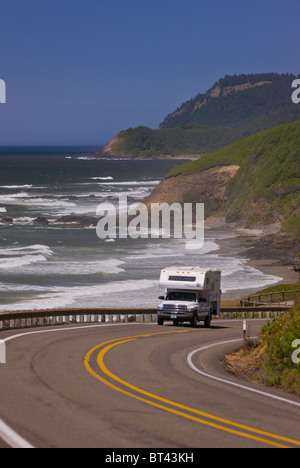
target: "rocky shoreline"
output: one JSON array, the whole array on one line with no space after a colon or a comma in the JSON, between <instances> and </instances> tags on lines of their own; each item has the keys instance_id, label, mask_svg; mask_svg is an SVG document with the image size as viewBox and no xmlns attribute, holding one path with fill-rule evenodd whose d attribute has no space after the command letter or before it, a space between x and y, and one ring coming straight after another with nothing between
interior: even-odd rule
<instances>
[{"instance_id":1,"label":"rocky shoreline","mask_svg":"<svg viewBox=\"0 0 300 468\"><path fill-rule=\"evenodd\" d=\"M38 217L29 221L24 220L24 221L15 220L11 218L7 217L7 218L0 219L0 224L7 225L20 224L25 225L46 226L53 225L53 226L61 224L68 225L72 225L72 227L83 228L92 226L96 226L99 220L95 217L82 215L67 215L59 218L54 221L49 220L45 217Z\"/></svg>"},{"instance_id":2,"label":"rocky shoreline","mask_svg":"<svg viewBox=\"0 0 300 468\"><path fill-rule=\"evenodd\" d=\"M238 228L234 229L233 227L224 229L224 225L220 230L236 235L236 237L222 239L218 240L221 255L231 255L237 258L247 260L247 265L256 269L265 274L279 277L280 279L277 284L296 284L299 280L298 272L294 269L299 263L298 257L300 249L300 242L285 233L279 232L270 234L269 231L276 228L271 226L264 230L260 229L244 229ZM226 299L236 299L253 292L249 290L240 291L236 294L232 294Z\"/></svg>"},{"instance_id":3,"label":"rocky shoreline","mask_svg":"<svg viewBox=\"0 0 300 468\"><path fill-rule=\"evenodd\" d=\"M235 232L238 237L233 239L235 246L239 251L236 255L245 257L254 262L269 265L271 262L275 263L279 266L289 266L298 264L298 257L300 250L300 241L288 234L280 231L269 235L262 230L244 229L226 229L230 232ZM221 241L224 245L227 241L229 244L231 240L226 239ZM229 246L234 249L233 245Z\"/></svg>"}]
</instances>

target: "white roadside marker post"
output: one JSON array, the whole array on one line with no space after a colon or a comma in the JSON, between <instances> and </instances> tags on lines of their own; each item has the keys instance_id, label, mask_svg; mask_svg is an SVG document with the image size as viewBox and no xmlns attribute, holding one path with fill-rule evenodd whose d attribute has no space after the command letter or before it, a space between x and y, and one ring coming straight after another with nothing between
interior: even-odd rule
<instances>
[{"instance_id":1,"label":"white roadside marker post","mask_svg":"<svg viewBox=\"0 0 300 468\"><path fill-rule=\"evenodd\" d=\"M6 364L6 345L4 341L2 340L0 340L0 364Z\"/></svg>"}]
</instances>

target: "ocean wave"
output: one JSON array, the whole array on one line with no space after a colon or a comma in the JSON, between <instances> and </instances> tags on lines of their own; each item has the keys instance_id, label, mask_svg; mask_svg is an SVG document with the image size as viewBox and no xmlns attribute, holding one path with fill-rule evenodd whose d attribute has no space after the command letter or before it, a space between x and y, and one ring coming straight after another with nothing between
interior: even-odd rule
<instances>
[{"instance_id":1,"label":"ocean wave","mask_svg":"<svg viewBox=\"0 0 300 468\"><path fill-rule=\"evenodd\" d=\"M45 265L38 266L34 265L34 273L41 276L46 275L60 275L58 276L67 275L77 276L96 274L114 275L119 274L124 272L125 270L119 267L125 262L114 259L110 259L103 261L88 261L84 262L64 261L57 261L49 262Z\"/></svg>"},{"instance_id":2,"label":"ocean wave","mask_svg":"<svg viewBox=\"0 0 300 468\"><path fill-rule=\"evenodd\" d=\"M102 274L110 275L123 273L124 271L120 266L124 264L124 261L112 258L106 260L86 261L85 262L66 259L65 261L53 259L49 262L49 258L53 256L54 252L49 246L36 244L24 247L18 247L0 248L0 271L22 268L18 274L32 274L41 276L62 275L79 275Z\"/></svg>"},{"instance_id":3,"label":"ocean wave","mask_svg":"<svg viewBox=\"0 0 300 468\"><path fill-rule=\"evenodd\" d=\"M211 252L218 251L220 248L218 244L215 241L211 240L207 241L206 239L202 245L202 242L195 240L185 240L186 255L194 255L198 253L199 254L203 256L210 253Z\"/></svg>"},{"instance_id":4,"label":"ocean wave","mask_svg":"<svg viewBox=\"0 0 300 468\"><path fill-rule=\"evenodd\" d=\"M75 203L65 200L50 198L39 198L33 197L26 192L15 193L17 194L4 195L0 195L0 203L6 205L20 205L45 207L54 208L60 207L61 208L69 208L76 207Z\"/></svg>"},{"instance_id":5,"label":"ocean wave","mask_svg":"<svg viewBox=\"0 0 300 468\"><path fill-rule=\"evenodd\" d=\"M26 200L26 205L31 204L29 205L36 206L46 207L53 208L58 208L56 207L63 208L69 208L76 207L76 204L72 202L62 200L42 198L33 198L29 200Z\"/></svg>"},{"instance_id":6,"label":"ocean wave","mask_svg":"<svg viewBox=\"0 0 300 468\"><path fill-rule=\"evenodd\" d=\"M130 254L125 257L126 260L134 261L137 260L158 260L161 258L165 258L184 257L185 253L179 249L176 251L170 248L165 248L160 246L155 250L151 248L151 247L142 252L138 250L134 251L128 252Z\"/></svg>"},{"instance_id":7,"label":"ocean wave","mask_svg":"<svg viewBox=\"0 0 300 468\"><path fill-rule=\"evenodd\" d=\"M122 186L153 186L157 185L161 182L160 180L155 180L157 181L136 181L118 182L101 182L100 185Z\"/></svg>"},{"instance_id":8,"label":"ocean wave","mask_svg":"<svg viewBox=\"0 0 300 468\"><path fill-rule=\"evenodd\" d=\"M247 264L247 259L241 259L227 256L227 255L212 253L212 251L206 252L203 256L199 256L198 262L201 267L206 268L219 269L222 273L221 283L222 282L221 288L223 292L253 289L257 288L259 290L266 286L277 283L283 279L272 275L267 275L260 271L252 267Z\"/></svg>"},{"instance_id":9,"label":"ocean wave","mask_svg":"<svg viewBox=\"0 0 300 468\"><path fill-rule=\"evenodd\" d=\"M79 157L75 157L72 159L81 160L95 160L95 157L83 156Z\"/></svg>"},{"instance_id":10,"label":"ocean wave","mask_svg":"<svg viewBox=\"0 0 300 468\"><path fill-rule=\"evenodd\" d=\"M17 269L26 267L30 265L39 263L43 263L47 262L47 257L51 256L54 252L47 246L38 244L24 247L12 247L4 249L2 247L0 250L0 267L0 271L4 271Z\"/></svg>"},{"instance_id":11,"label":"ocean wave","mask_svg":"<svg viewBox=\"0 0 300 468\"><path fill-rule=\"evenodd\" d=\"M44 189L47 187L40 187L34 186L31 184L27 184L25 185L6 185L0 186L0 188L7 189L11 189L15 190L16 189Z\"/></svg>"},{"instance_id":12,"label":"ocean wave","mask_svg":"<svg viewBox=\"0 0 300 468\"><path fill-rule=\"evenodd\" d=\"M70 287L53 287L43 294L38 294L35 299L26 299L16 303L7 305L1 304L0 311L42 310L69 307L73 305L78 308L89 303L89 301L93 301L94 307L96 302L98 307L102 307L102 301L112 307L121 307L122 294L136 291L140 295L140 291L150 289L158 285L158 281L144 280L130 281L113 282L88 286ZM37 293L42 292L38 288Z\"/></svg>"},{"instance_id":13,"label":"ocean wave","mask_svg":"<svg viewBox=\"0 0 300 468\"><path fill-rule=\"evenodd\" d=\"M11 258L1 259L0 267L0 271L3 270L8 270L27 266L33 264L43 262L47 262L47 258L45 256L39 255L25 255L21 257L15 257Z\"/></svg>"},{"instance_id":14,"label":"ocean wave","mask_svg":"<svg viewBox=\"0 0 300 468\"><path fill-rule=\"evenodd\" d=\"M33 185L2 185L4 186L0 186L0 188L9 189L28 189L33 187Z\"/></svg>"},{"instance_id":15,"label":"ocean wave","mask_svg":"<svg viewBox=\"0 0 300 468\"><path fill-rule=\"evenodd\" d=\"M107 177L93 177L87 178L90 180L114 180L113 177L109 176Z\"/></svg>"},{"instance_id":16,"label":"ocean wave","mask_svg":"<svg viewBox=\"0 0 300 468\"><path fill-rule=\"evenodd\" d=\"M0 283L0 292L3 293L10 293L8 292L17 293L22 292L27 293L48 292L49 292L49 288L43 286L39 286L35 284L34 285L30 285L15 283Z\"/></svg>"},{"instance_id":17,"label":"ocean wave","mask_svg":"<svg viewBox=\"0 0 300 468\"><path fill-rule=\"evenodd\" d=\"M283 278L272 275L267 275L262 272L261 271L247 265L246 266L246 260L244 260L245 263L239 263L235 271L225 274L222 273L223 278L222 281L222 289L224 293L229 291L254 289L260 290L267 286L280 282Z\"/></svg>"},{"instance_id":18,"label":"ocean wave","mask_svg":"<svg viewBox=\"0 0 300 468\"><path fill-rule=\"evenodd\" d=\"M26 246L22 247L18 247L0 248L0 256L10 256L18 254L19 255L28 255L28 250L33 256L34 254L41 255L39 254L50 256L54 253L53 252L50 247L45 245L40 244L36 244L34 245Z\"/></svg>"},{"instance_id":19,"label":"ocean wave","mask_svg":"<svg viewBox=\"0 0 300 468\"><path fill-rule=\"evenodd\" d=\"M89 192L85 195L86 194L82 194L76 195L82 199L87 198L92 196L103 199L108 198L113 198L118 200L120 196L125 196L138 199L142 198L146 198L151 192L151 186L143 187L129 188L125 191L121 189L121 190L116 191L117 187L110 186L112 188L107 187L105 191L93 192ZM97 200L92 200L92 202L97 202Z\"/></svg>"},{"instance_id":20,"label":"ocean wave","mask_svg":"<svg viewBox=\"0 0 300 468\"><path fill-rule=\"evenodd\" d=\"M14 201L20 199L25 199L30 198L30 195L26 192L20 192L18 193L6 195L0 195L0 203L9 203L10 201Z\"/></svg>"}]
</instances>

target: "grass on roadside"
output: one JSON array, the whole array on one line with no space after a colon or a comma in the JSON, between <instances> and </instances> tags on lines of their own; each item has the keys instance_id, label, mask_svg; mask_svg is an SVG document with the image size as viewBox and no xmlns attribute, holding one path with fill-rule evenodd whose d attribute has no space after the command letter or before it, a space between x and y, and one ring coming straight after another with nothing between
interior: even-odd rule
<instances>
[{"instance_id":1,"label":"grass on roadside","mask_svg":"<svg viewBox=\"0 0 300 468\"><path fill-rule=\"evenodd\" d=\"M259 360L258 365L259 370L254 374L254 380L265 384L269 386L279 386L285 390L294 393L300 397L300 363L294 362L292 358L295 351L295 344L296 340L300 340L300 295L298 294L294 306L289 313L281 316L277 319L271 321L264 327L260 341L260 348L264 347L265 351Z\"/></svg>"},{"instance_id":2,"label":"grass on roadside","mask_svg":"<svg viewBox=\"0 0 300 468\"><path fill-rule=\"evenodd\" d=\"M300 361L293 359L298 344L295 349L296 340L300 340L300 296L299 292L295 299L294 307L286 314L281 315L279 318L269 321L262 329L262 334L258 342L254 343L252 342L247 346L225 357L225 360L228 367L234 374L245 378L254 382L263 384L268 386L279 387L300 397ZM269 292L273 292L275 288L269 288ZM286 285L288 290L291 285ZM279 285L281 289L285 285ZM299 288L299 284L294 286ZM297 353L298 358L300 353Z\"/></svg>"}]
</instances>

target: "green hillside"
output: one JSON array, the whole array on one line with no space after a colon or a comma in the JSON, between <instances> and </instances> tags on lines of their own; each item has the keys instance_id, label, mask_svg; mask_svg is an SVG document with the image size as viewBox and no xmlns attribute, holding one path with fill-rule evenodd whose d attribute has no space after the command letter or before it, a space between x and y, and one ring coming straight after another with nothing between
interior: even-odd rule
<instances>
[{"instance_id":1,"label":"green hillside","mask_svg":"<svg viewBox=\"0 0 300 468\"><path fill-rule=\"evenodd\" d=\"M300 106L292 103L292 82L296 77L290 74L279 75L275 73L232 76L227 76L215 83L213 87L204 94L199 94L194 98L183 104L173 113L166 117L158 130L142 126L121 131L97 154L101 156L123 156L144 158L149 157L174 156L201 156L220 149L229 144L242 138L279 125L289 123L300 119Z\"/></svg>"},{"instance_id":2,"label":"green hillside","mask_svg":"<svg viewBox=\"0 0 300 468\"><path fill-rule=\"evenodd\" d=\"M232 76L227 76L215 83L213 87L204 94L200 94L188 101L184 103L172 113L166 117L159 128L168 128L181 127L188 124L206 125L211 127L220 126L230 127L241 130L247 126L256 119L264 115L294 106L291 100L291 85L296 76L291 74L285 74L268 73L264 74L255 74Z\"/></svg>"},{"instance_id":3,"label":"green hillside","mask_svg":"<svg viewBox=\"0 0 300 468\"><path fill-rule=\"evenodd\" d=\"M300 105L290 108L279 111L273 112L258 118L245 128L241 133L245 136L249 136L271 128L300 120Z\"/></svg>"},{"instance_id":4,"label":"green hillside","mask_svg":"<svg viewBox=\"0 0 300 468\"><path fill-rule=\"evenodd\" d=\"M117 153L127 154L133 157L150 157L162 155L178 156L181 155L201 155L216 150L229 144L241 138L241 134L235 129L218 127L214 128L194 125L189 125L182 128L174 129L153 130L147 127L141 127L133 128L120 132L117 136L118 141L114 146L114 152Z\"/></svg>"},{"instance_id":5,"label":"green hillside","mask_svg":"<svg viewBox=\"0 0 300 468\"><path fill-rule=\"evenodd\" d=\"M283 225L283 230L292 234L299 239L300 233L300 120L293 123L273 128L234 143L197 161L185 164L174 169L168 174L167 178L174 178L174 184L178 176L185 176L199 173L208 168L225 165L238 165L239 169L234 177L229 182L226 189L226 221L238 221L242 219L247 219L249 225L262 221L266 224L278 221Z\"/></svg>"},{"instance_id":6,"label":"green hillside","mask_svg":"<svg viewBox=\"0 0 300 468\"><path fill-rule=\"evenodd\" d=\"M243 136L248 136L276 126L300 120L300 106L275 112L259 118L253 122L241 132L235 129L226 127L217 127L213 128L191 124L180 128L175 128L155 130L143 126L122 131L117 135L117 141L113 146L113 152L128 155L132 157L150 157L164 155L175 156L186 155L201 156L220 149L230 144L243 138Z\"/></svg>"}]
</instances>

